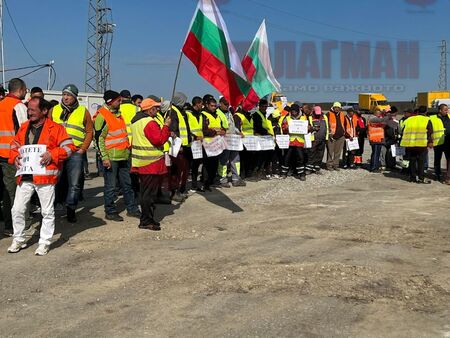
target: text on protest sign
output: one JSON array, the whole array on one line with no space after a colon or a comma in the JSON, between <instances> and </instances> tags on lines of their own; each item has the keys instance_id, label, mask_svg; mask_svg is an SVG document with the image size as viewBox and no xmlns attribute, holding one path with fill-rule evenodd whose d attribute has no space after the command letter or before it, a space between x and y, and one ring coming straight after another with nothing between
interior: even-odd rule
<instances>
[{"instance_id":1,"label":"text on protest sign","mask_svg":"<svg viewBox=\"0 0 450 338\"><path fill-rule=\"evenodd\" d=\"M42 160L41 156L46 152L46 145L25 145L19 148L19 152L21 157L20 161L22 166L16 171L16 176L29 174L34 175L45 175L46 171L45 166L41 165L40 161Z\"/></svg>"}]
</instances>

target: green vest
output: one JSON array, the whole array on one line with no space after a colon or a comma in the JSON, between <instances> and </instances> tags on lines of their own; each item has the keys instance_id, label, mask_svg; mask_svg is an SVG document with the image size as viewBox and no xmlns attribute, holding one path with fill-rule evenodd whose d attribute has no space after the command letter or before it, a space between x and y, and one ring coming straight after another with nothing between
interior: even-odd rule
<instances>
[{"instance_id":1,"label":"green vest","mask_svg":"<svg viewBox=\"0 0 450 338\"><path fill-rule=\"evenodd\" d=\"M155 121L162 129L162 125L158 119L149 116L140 119L137 121L131 124L131 129L133 136L132 152L131 156L132 160L132 167L143 167L155 162L159 160L164 157L164 151L163 147L156 147L152 145L145 135L144 130L147 124L151 121Z\"/></svg>"},{"instance_id":2,"label":"green vest","mask_svg":"<svg viewBox=\"0 0 450 338\"><path fill-rule=\"evenodd\" d=\"M244 114L240 113L236 113L236 115L240 118L241 122L241 131L244 135L245 136L253 135L253 120L251 119L249 120Z\"/></svg>"},{"instance_id":3,"label":"green vest","mask_svg":"<svg viewBox=\"0 0 450 338\"><path fill-rule=\"evenodd\" d=\"M432 123L433 129L433 147L444 144L445 138L445 130L443 122L438 116L439 115L433 115L429 118Z\"/></svg>"},{"instance_id":4,"label":"green vest","mask_svg":"<svg viewBox=\"0 0 450 338\"><path fill-rule=\"evenodd\" d=\"M407 119L404 124L403 136L400 145L403 147L427 147L428 140L427 135L427 125L430 120L427 116L418 115L416 116L412 116Z\"/></svg>"},{"instance_id":5,"label":"green vest","mask_svg":"<svg viewBox=\"0 0 450 338\"><path fill-rule=\"evenodd\" d=\"M221 111L222 110L218 108L216 111L217 116L221 119L222 125L222 126L224 129L228 129L229 127L228 120L225 113Z\"/></svg>"},{"instance_id":6,"label":"green vest","mask_svg":"<svg viewBox=\"0 0 450 338\"><path fill-rule=\"evenodd\" d=\"M52 112L52 120L57 123L64 126L68 135L71 137L76 147L80 147L83 143L85 139L86 133L84 124L84 120L86 109L84 106L78 106L69 116L68 121L61 121L61 114L63 111L61 104L57 104L59 105L54 106Z\"/></svg>"},{"instance_id":7,"label":"green vest","mask_svg":"<svg viewBox=\"0 0 450 338\"><path fill-rule=\"evenodd\" d=\"M172 109L177 113L178 121L179 132L182 143L183 146L187 146L189 143L187 128L185 119L181 112L180 111L176 106L172 105Z\"/></svg>"},{"instance_id":8,"label":"green vest","mask_svg":"<svg viewBox=\"0 0 450 338\"><path fill-rule=\"evenodd\" d=\"M329 139L329 127L328 118L325 114L323 117L325 121L326 125L326 136L325 140L328 141ZM312 116L309 116L309 121L312 127L313 124L313 121ZM311 136L311 141L314 141L315 139L315 133L312 133Z\"/></svg>"},{"instance_id":9,"label":"green vest","mask_svg":"<svg viewBox=\"0 0 450 338\"><path fill-rule=\"evenodd\" d=\"M262 121L262 126L268 133L268 134L273 136L274 134L272 123L268 120L264 114L258 110L255 113L259 115L261 117Z\"/></svg>"}]
</instances>

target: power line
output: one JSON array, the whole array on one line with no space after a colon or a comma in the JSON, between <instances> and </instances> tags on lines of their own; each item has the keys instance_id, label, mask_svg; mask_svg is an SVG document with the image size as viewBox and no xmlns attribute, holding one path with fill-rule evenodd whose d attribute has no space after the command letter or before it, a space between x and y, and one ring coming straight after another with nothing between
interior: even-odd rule
<instances>
[{"instance_id":1,"label":"power line","mask_svg":"<svg viewBox=\"0 0 450 338\"><path fill-rule=\"evenodd\" d=\"M389 39L404 40L406 38L395 37L383 35L382 34L370 33L352 29L340 26L333 25L322 21L319 21L304 17L300 16L288 11L279 8L264 4L254 0L247 0L245 1L250 2L262 7L263 7L272 11L277 11L284 14L303 20L307 22L313 23L332 28L350 32L364 35L372 37L380 37ZM415 40L421 42L434 43L438 42L438 40Z\"/></svg>"},{"instance_id":2,"label":"power line","mask_svg":"<svg viewBox=\"0 0 450 338\"><path fill-rule=\"evenodd\" d=\"M14 29L23 47L32 60L37 64L39 64L34 57L33 57L28 49L25 44L17 28L12 16L10 12L9 7L6 1L7 0L4 0L4 3L9 17L12 23Z\"/></svg>"},{"instance_id":3,"label":"power line","mask_svg":"<svg viewBox=\"0 0 450 338\"><path fill-rule=\"evenodd\" d=\"M42 65L42 66L36 69L24 74L20 76L17 76L17 78L21 78L27 76L44 68L49 66L47 63L46 65ZM5 82L8 83L11 81L9 80L7 81Z\"/></svg>"}]
</instances>

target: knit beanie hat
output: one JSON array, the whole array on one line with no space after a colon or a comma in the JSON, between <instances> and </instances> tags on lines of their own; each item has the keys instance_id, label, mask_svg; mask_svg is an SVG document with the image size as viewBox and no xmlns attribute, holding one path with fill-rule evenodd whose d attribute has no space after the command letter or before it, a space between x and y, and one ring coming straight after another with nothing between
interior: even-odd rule
<instances>
[{"instance_id":1,"label":"knit beanie hat","mask_svg":"<svg viewBox=\"0 0 450 338\"><path fill-rule=\"evenodd\" d=\"M74 97L75 98L77 98L79 91L77 87L73 84L68 84L63 88L62 93L66 93Z\"/></svg>"},{"instance_id":2,"label":"knit beanie hat","mask_svg":"<svg viewBox=\"0 0 450 338\"><path fill-rule=\"evenodd\" d=\"M107 105L108 104L109 104L116 99L120 97L120 94L118 92L110 90L107 90L104 94L104 96L103 97Z\"/></svg>"},{"instance_id":3,"label":"knit beanie hat","mask_svg":"<svg viewBox=\"0 0 450 338\"><path fill-rule=\"evenodd\" d=\"M175 106L179 107L183 107L187 100L187 97L184 93L180 92L176 92L173 97L172 102Z\"/></svg>"}]
</instances>

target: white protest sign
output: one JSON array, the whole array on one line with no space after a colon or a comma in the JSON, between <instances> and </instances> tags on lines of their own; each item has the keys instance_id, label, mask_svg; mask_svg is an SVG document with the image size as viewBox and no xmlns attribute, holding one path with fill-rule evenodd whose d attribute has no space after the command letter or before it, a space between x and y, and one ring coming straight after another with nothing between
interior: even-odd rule
<instances>
[{"instance_id":1,"label":"white protest sign","mask_svg":"<svg viewBox=\"0 0 450 338\"><path fill-rule=\"evenodd\" d=\"M357 138L353 138L352 142L350 139L346 139L346 147L348 151L358 150L359 148L359 143Z\"/></svg>"},{"instance_id":2,"label":"white protest sign","mask_svg":"<svg viewBox=\"0 0 450 338\"><path fill-rule=\"evenodd\" d=\"M179 156L178 155L178 153L182 145L182 141L181 138L177 137L174 139L171 137L169 137L170 146L169 151L169 155L175 157Z\"/></svg>"},{"instance_id":3,"label":"white protest sign","mask_svg":"<svg viewBox=\"0 0 450 338\"><path fill-rule=\"evenodd\" d=\"M288 124L289 128L289 133L294 134L307 134L308 132L308 121L306 120L295 120L291 119Z\"/></svg>"},{"instance_id":4,"label":"white protest sign","mask_svg":"<svg viewBox=\"0 0 450 338\"><path fill-rule=\"evenodd\" d=\"M262 151L267 150L272 150L275 148L275 144L273 136L269 135L264 135L266 136L260 136L258 140Z\"/></svg>"},{"instance_id":5,"label":"white protest sign","mask_svg":"<svg viewBox=\"0 0 450 338\"><path fill-rule=\"evenodd\" d=\"M41 159L42 161L41 155L46 152L46 145L25 145L19 148L21 167L17 171L15 176L30 174L33 175L45 175L46 171L46 168L40 164Z\"/></svg>"},{"instance_id":6,"label":"white protest sign","mask_svg":"<svg viewBox=\"0 0 450 338\"><path fill-rule=\"evenodd\" d=\"M226 148L226 145L224 140L222 136L217 136L210 140L211 141L205 140L203 142L203 146L208 157L212 157L220 155Z\"/></svg>"},{"instance_id":7,"label":"white protest sign","mask_svg":"<svg viewBox=\"0 0 450 338\"><path fill-rule=\"evenodd\" d=\"M276 141L280 149L288 149L289 147L290 139L289 135L276 135Z\"/></svg>"},{"instance_id":8,"label":"white protest sign","mask_svg":"<svg viewBox=\"0 0 450 338\"><path fill-rule=\"evenodd\" d=\"M393 157L400 156L404 156L405 154L405 148L403 147L401 147L395 144L394 144L392 145L391 146L391 153Z\"/></svg>"},{"instance_id":9,"label":"white protest sign","mask_svg":"<svg viewBox=\"0 0 450 338\"><path fill-rule=\"evenodd\" d=\"M203 153L202 149L203 149L201 141L193 141L191 144L191 148L193 159L202 159L203 157Z\"/></svg>"},{"instance_id":10,"label":"white protest sign","mask_svg":"<svg viewBox=\"0 0 450 338\"><path fill-rule=\"evenodd\" d=\"M260 143L258 141L258 137L256 136L250 135L243 137L242 141L247 151L260 151L261 149Z\"/></svg>"},{"instance_id":11,"label":"white protest sign","mask_svg":"<svg viewBox=\"0 0 450 338\"><path fill-rule=\"evenodd\" d=\"M304 148L312 148L312 137L311 133L307 133L309 134L305 134L304 139Z\"/></svg>"},{"instance_id":12,"label":"white protest sign","mask_svg":"<svg viewBox=\"0 0 450 338\"><path fill-rule=\"evenodd\" d=\"M226 134L224 138L226 145L226 149L233 151L242 151L243 149L243 144L241 135L235 134Z\"/></svg>"}]
</instances>

